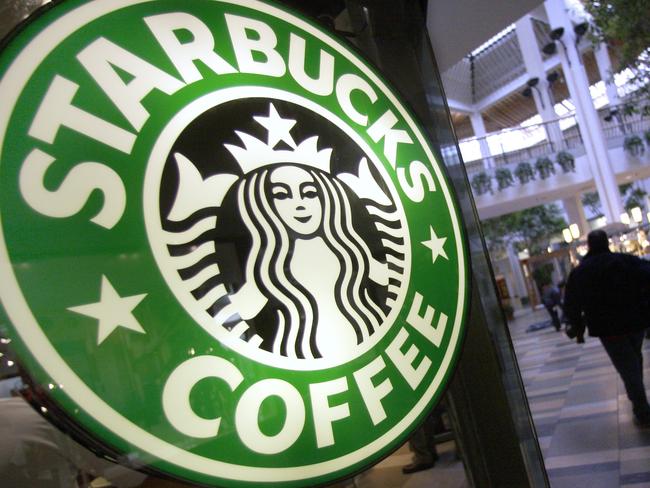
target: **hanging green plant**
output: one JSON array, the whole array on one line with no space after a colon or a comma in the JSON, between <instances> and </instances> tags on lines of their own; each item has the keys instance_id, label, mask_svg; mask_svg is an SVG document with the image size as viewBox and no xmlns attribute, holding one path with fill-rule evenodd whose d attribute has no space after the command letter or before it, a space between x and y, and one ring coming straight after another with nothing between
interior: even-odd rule
<instances>
[{"instance_id":1,"label":"hanging green plant","mask_svg":"<svg viewBox=\"0 0 650 488\"><path fill-rule=\"evenodd\" d=\"M491 177L487 174L484 171L473 176L471 180L471 185L476 195L479 196L484 194L488 192L492 193L492 184Z\"/></svg>"},{"instance_id":2,"label":"hanging green plant","mask_svg":"<svg viewBox=\"0 0 650 488\"><path fill-rule=\"evenodd\" d=\"M626 137L625 138L623 144L625 150L636 157L642 156L645 151L645 147L642 139L637 135L631 135Z\"/></svg>"},{"instance_id":3,"label":"hanging green plant","mask_svg":"<svg viewBox=\"0 0 650 488\"><path fill-rule=\"evenodd\" d=\"M550 175L555 174L555 169L553 163L551 159L547 157L541 157L536 160L535 169L539 175L542 180L547 179Z\"/></svg>"},{"instance_id":4,"label":"hanging green plant","mask_svg":"<svg viewBox=\"0 0 650 488\"><path fill-rule=\"evenodd\" d=\"M498 190L501 191L509 187L514 185L514 179L511 170L507 168L498 168L495 173L495 177L497 181L498 186Z\"/></svg>"},{"instance_id":5,"label":"hanging green plant","mask_svg":"<svg viewBox=\"0 0 650 488\"><path fill-rule=\"evenodd\" d=\"M644 137L646 145L648 145L650 148L650 129L644 132Z\"/></svg>"},{"instance_id":6,"label":"hanging green plant","mask_svg":"<svg viewBox=\"0 0 650 488\"><path fill-rule=\"evenodd\" d=\"M536 180L533 168L530 163L526 162L521 162L515 167L514 174L522 185L527 183L532 180Z\"/></svg>"},{"instance_id":7,"label":"hanging green plant","mask_svg":"<svg viewBox=\"0 0 650 488\"><path fill-rule=\"evenodd\" d=\"M623 113L625 117L629 117L631 116L639 113L639 111L635 105L631 103L628 103L623 106Z\"/></svg>"},{"instance_id":8,"label":"hanging green plant","mask_svg":"<svg viewBox=\"0 0 650 488\"><path fill-rule=\"evenodd\" d=\"M556 157L557 164L561 167L564 173L573 172L575 171L575 158L570 152L566 151L559 151Z\"/></svg>"}]
</instances>

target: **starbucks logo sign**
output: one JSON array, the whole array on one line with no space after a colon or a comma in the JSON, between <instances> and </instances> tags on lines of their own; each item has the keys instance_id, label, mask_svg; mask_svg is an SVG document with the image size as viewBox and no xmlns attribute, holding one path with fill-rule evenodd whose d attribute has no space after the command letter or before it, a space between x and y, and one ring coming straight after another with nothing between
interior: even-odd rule
<instances>
[{"instance_id":1,"label":"starbucks logo sign","mask_svg":"<svg viewBox=\"0 0 650 488\"><path fill-rule=\"evenodd\" d=\"M216 339L258 362L296 369L318 369L347 362L369 349L389 330L403 304L411 263L407 220L394 184L373 150L341 118L305 97L282 90L258 87L254 90L236 87L209 93L183 108L162 131L150 158L145 183L145 217L155 256L171 290L198 324Z\"/></svg>"},{"instance_id":2,"label":"starbucks logo sign","mask_svg":"<svg viewBox=\"0 0 650 488\"><path fill-rule=\"evenodd\" d=\"M38 15L14 34L0 55L0 296L13 341L24 366L75 424L108 448L126 454L136 463L178 478L211 485L240 486L263 482L280 486L309 486L351 476L401 445L438 400L451 375L460 348L468 299L468 261L458 208L446 176L421 129L395 93L360 55L317 25L274 4L248 0L99 0L87 2L68 0Z\"/></svg>"}]
</instances>

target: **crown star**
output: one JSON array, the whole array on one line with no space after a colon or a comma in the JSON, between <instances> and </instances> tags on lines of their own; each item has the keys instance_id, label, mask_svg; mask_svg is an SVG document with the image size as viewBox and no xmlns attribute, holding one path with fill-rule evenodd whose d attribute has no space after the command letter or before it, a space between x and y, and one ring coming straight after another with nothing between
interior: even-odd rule
<instances>
[{"instance_id":1,"label":"crown star","mask_svg":"<svg viewBox=\"0 0 650 488\"><path fill-rule=\"evenodd\" d=\"M284 119L280 117L272 103L271 102L268 117L254 116L255 120L268 129L269 133L268 142L263 141L247 133L240 131L234 131L243 143L243 147L230 144L224 144L225 148L232 154L244 173L248 173L264 166L279 163L294 163L314 167L326 172L330 171L332 148L318 149L318 136L309 137L297 145L289 133L296 121L291 119ZM281 140L290 145L292 149L274 149L275 145Z\"/></svg>"},{"instance_id":2,"label":"crown star","mask_svg":"<svg viewBox=\"0 0 650 488\"><path fill-rule=\"evenodd\" d=\"M267 117L259 116L254 116L254 119L261 125L268 130L268 146L274 148L279 141L285 141L291 148L296 148L296 144L290 133L291 130L296 123L296 119L286 119L281 117L272 103L271 102L269 109L269 114Z\"/></svg>"}]
</instances>

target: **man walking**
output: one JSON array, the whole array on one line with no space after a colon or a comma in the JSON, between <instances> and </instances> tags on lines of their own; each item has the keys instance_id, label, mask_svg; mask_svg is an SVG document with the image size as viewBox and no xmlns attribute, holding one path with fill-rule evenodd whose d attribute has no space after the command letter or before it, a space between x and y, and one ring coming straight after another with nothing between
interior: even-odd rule
<instances>
[{"instance_id":1,"label":"man walking","mask_svg":"<svg viewBox=\"0 0 650 488\"><path fill-rule=\"evenodd\" d=\"M542 302L549 314L553 325L558 332L561 328L561 322L556 307L561 307L560 290L556 286L549 282L548 284L544 285L542 293Z\"/></svg>"},{"instance_id":2,"label":"man walking","mask_svg":"<svg viewBox=\"0 0 650 488\"><path fill-rule=\"evenodd\" d=\"M580 265L570 273L566 286L564 300L564 311L568 320L567 335L572 338L581 337L586 327L590 336L598 337L624 383L627 395L632 404L636 423L641 426L650 426L650 410L643 380L642 347L645 328L649 326L648 300L650 296L650 263L632 255L610 252L607 234L600 229L588 234L589 251Z\"/></svg>"}]
</instances>

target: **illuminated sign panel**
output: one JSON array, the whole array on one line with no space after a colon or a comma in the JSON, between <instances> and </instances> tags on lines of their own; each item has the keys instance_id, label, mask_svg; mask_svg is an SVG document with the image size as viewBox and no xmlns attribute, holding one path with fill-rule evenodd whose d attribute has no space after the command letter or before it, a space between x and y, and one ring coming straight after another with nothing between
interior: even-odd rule
<instances>
[{"instance_id":1,"label":"illuminated sign panel","mask_svg":"<svg viewBox=\"0 0 650 488\"><path fill-rule=\"evenodd\" d=\"M354 51L315 24L274 5L254 1L100 0L91 2L65 1L36 17L11 39L1 54L0 109L0 295L26 369L41 382L53 385L49 393L73 421L104 445L171 476L209 484L243 486L255 481L290 486L312 485L351 475L398 447L426 415L446 385L459 352L467 305L468 262L458 208L444 173L416 122L391 88Z\"/></svg>"}]
</instances>

